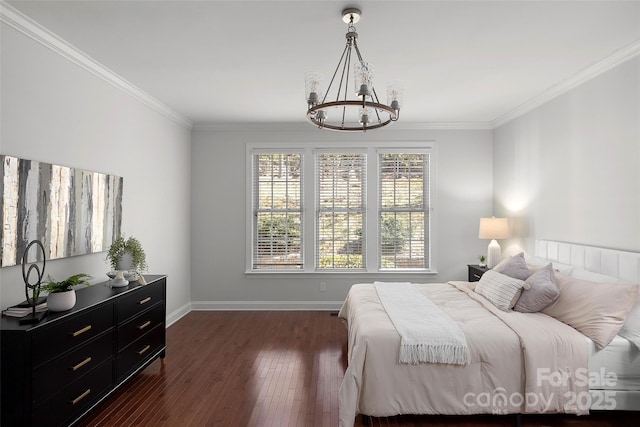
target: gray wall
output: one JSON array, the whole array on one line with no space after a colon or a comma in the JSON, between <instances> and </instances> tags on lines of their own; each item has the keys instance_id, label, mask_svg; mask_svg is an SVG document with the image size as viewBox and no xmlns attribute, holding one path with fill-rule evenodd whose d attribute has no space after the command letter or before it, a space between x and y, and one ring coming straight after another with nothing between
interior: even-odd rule
<instances>
[{"instance_id":1,"label":"gray wall","mask_svg":"<svg viewBox=\"0 0 640 427\"><path fill-rule=\"evenodd\" d=\"M496 214L512 217L516 238L510 242L513 251L519 246L533 251L533 239L537 238L640 251L640 58L634 58L530 112L494 130L494 190Z\"/></svg>"},{"instance_id":2,"label":"gray wall","mask_svg":"<svg viewBox=\"0 0 640 427\"><path fill-rule=\"evenodd\" d=\"M57 53L3 23L1 29L1 81L2 95L0 152L9 155L116 175L124 177L123 216L122 230L125 234L137 237L145 248L150 273L168 274L168 313L185 311L190 301L190 130L167 118ZM47 262L46 273L59 280L80 272L91 274L101 281L107 279L105 274L110 268L105 259L106 253L100 253ZM24 288L20 266L0 268L0 306L4 308L24 300Z\"/></svg>"},{"instance_id":3,"label":"gray wall","mask_svg":"<svg viewBox=\"0 0 640 427\"><path fill-rule=\"evenodd\" d=\"M330 308L343 301L350 286L355 283L376 280L409 280L415 282L440 281L465 278L467 273L466 264L477 262L477 255L486 252L487 242L477 239L479 217L492 214L492 132L487 130L466 131L462 130L400 130L388 129L356 135L321 131L303 123L302 126L282 126L277 130L194 130L192 140L192 252L193 256L192 293L195 308ZM245 249L246 181L251 173L245 170L246 144L260 142L284 142L316 145L325 141L360 141L371 140L400 144L404 141L435 141L437 153L437 188L432 192L436 199L435 219L437 223L434 231L436 242L433 248L438 276L419 275L411 276L391 275L335 274L327 275L313 274L289 276L285 275L245 275ZM326 282L327 292L319 292L320 281Z\"/></svg>"}]
</instances>

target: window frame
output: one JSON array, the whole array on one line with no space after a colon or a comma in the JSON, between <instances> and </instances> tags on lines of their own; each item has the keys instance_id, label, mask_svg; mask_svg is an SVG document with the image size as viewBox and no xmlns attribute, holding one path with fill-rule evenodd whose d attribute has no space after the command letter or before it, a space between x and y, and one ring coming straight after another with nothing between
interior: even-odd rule
<instances>
[{"instance_id":1,"label":"window frame","mask_svg":"<svg viewBox=\"0 0 640 427\"><path fill-rule=\"evenodd\" d=\"M368 242L366 236L364 239L363 256L362 261L365 267L357 268L321 268L319 264L319 246L320 224L319 217L321 210L319 203L319 182L317 181L318 173L318 156L325 154L356 154L364 157L364 192L361 196L362 210L363 235L367 229L368 225L369 196L368 177L370 167L368 166L369 154L367 150L346 148L336 149L322 148L324 149L313 149L314 170L312 175L314 188L314 227L315 233L313 242L314 250L314 270L320 272L339 272L343 271L352 272L366 272L368 263L367 253ZM343 213L353 213L349 209L345 209Z\"/></svg>"},{"instance_id":2,"label":"window frame","mask_svg":"<svg viewBox=\"0 0 640 427\"><path fill-rule=\"evenodd\" d=\"M437 275L437 259L436 255L437 241L436 195L437 185L437 147L435 141L391 141L358 142L254 143L246 143L246 200L245 213L246 217L245 274L252 276L288 277L295 275L322 277L329 275L336 277L351 277L355 275L381 278L391 275L395 278ZM366 260L364 269L317 269L316 264L317 221L316 190L316 153L360 152L366 152L366 208L364 221L367 238L365 252ZM424 153L429 155L429 172L428 244L429 268L393 269L382 269L379 265L380 204L379 195L379 154L384 152L389 153ZM253 154L283 154L294 153L302 155L302 216L303 228L301 232L303 237L302 248L303 269L253 269L253 254L254 234L252 214L254 208L252 192L253 176Z\"/></svg>"},{"instance_id":3,"label":"window frame","mask_svg":"<svg viewBox=\"0 0 640 427\"><path fill-rule=\"evenodd\" d=\"M251 227L252 233L252 244L251 269L255 271L277 270L290 271L304 271L305 260L303 256L305 250L304 245L305 238L304 233L304 191L302 179L305 173L303 164L304 158L302 153L279 150L277 152L273 151L265 152L253 152L251 156L251 174L250 179L251 193L251 207L252 223ZM264 213L269 212L279 214L284 213L286 217L290 213L299 213L301 226L300 233L300 267L292 268L255 268L256 264L261 264L256 262L256 252L257 248L255 247L259 226L259 215L262 211ZM290 155L296 155L300 156L300 188L299 209L261 209L259 205L259 188L255 188L260 176L255 174L259 166L255 161L257 156L275 156Z\"/></svg>"},{"instance_id":4,"label":"window frame","mask_svg":"<svg viewBox=\"0 0 640 427\"><path fill-rule=\"evenodd\" d=\"M408 149L400 150L396 148L383 148L377 150L376 157L377 163L377 188L378 196L376 208L378 212L377 222L376 220L378 237L380 240L382 233L382 224L381 217L383 212L425 212L424 224L425 230L425 245L424 249L427 267L387 268L382 268L382 248L379 241L377 247L377 266L380 271L398 272L399 271L427 271L431 270L431 266L432 242L431 238L432 224L432 192L431 171L433 159L430 151L422 149ZM387 209L383 208L381 198L381 185L382 181L381 176L380 156L384 154L419 154L427 157L426 165L427 173L427 185L424 185L425 181L423 177L423 193L422 195L424 208L420 209Z\"/></svg>"}]
</instances>

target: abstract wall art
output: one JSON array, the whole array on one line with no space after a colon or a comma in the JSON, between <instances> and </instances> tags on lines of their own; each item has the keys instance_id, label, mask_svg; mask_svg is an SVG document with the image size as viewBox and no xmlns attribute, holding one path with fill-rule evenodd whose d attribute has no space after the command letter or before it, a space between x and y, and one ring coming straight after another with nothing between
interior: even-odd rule
<instances>
[{"instance_id":1,"label":"abstract wall art","mask_svg":"<svg viewBox=\"0 0 640 427\"><path fill-rule=\"evenodd\" d=\"M29 242L33 240L40 240L44 244L46 260L106 251L121 231L123 178L115 176L4 155L0 155L0 185L2 216L2 233L0 239L0 267L18 265ZM39 261L34 259L28 262Z\"/></svg>"}]
</instances>

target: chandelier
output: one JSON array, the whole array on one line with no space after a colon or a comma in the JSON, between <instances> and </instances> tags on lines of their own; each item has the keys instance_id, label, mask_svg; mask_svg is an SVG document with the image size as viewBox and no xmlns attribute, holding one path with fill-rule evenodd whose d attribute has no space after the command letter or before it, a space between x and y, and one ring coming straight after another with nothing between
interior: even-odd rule
<instances>
[{"instance_id":1,"label":"chandelier","mask_svg":"<svg viewBox=\"0 0 640 427\"><path fill-rule=\"evenodd\" d=\"M341 131L364 131L383 127L398 120L403 92L403 87L400 81L390 81L387 86L387 104L382 104L379 100L373 85L374 69L373 64L364 61L358 47L357 40L358 36L354 24L359 21L361 14L359 9L349 8L342 11L342 20L348 24L348 31L346 35L346 46L325 92L322 87L324 80L323 74L316 72L310 72L305 74L305 93L308 107L307 118L310 122L320 128ZM355 90L355 99L348 99L349 91L349 73L353 70L353 82ZM355 49L355 59L352 54Z\"/></svg>"}]
</instances>

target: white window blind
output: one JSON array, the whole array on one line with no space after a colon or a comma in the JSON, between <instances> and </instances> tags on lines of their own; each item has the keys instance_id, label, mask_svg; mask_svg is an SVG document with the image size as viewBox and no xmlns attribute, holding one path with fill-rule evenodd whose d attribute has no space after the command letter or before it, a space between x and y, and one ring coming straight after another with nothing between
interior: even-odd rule
<instances>
[{"instance_id":1,"label":"white window blind","mask_svg":"<svg viewBox=\"0 0 640 427\"><path fill-rule=\"evenodd\" d=\"M316 204L317 210L316 269L365 269L365 251L366 245L364 232L365 228L366 192L366 153L316 153Z\"/></svg>"},{"instance_id":2,"label":"white window blind","mask_svg":"<svg viewBox=\"0 0 640 427\"><path fill-rule=\"evenodd\" d=\"M252 200L254 217L253 224L253 253L252 266L253 270L276 269L303 269L302 242L303 219L302 192L302 155L298 153L290 154L253 154L253 170Z\"/></svg>"},{"instance_id":3,"label":"white window blind","mask_svg":"<svg viewBox=\"0 0 640 427\"><path fill-rule=\"evenodd\" d=\"M379 153L379 200L380 204L379 231L379 265L381 269L408 269L415 268L426 269L430 268L429 243L429 154L423 153Z\"/></svg>"}]
</instances>

